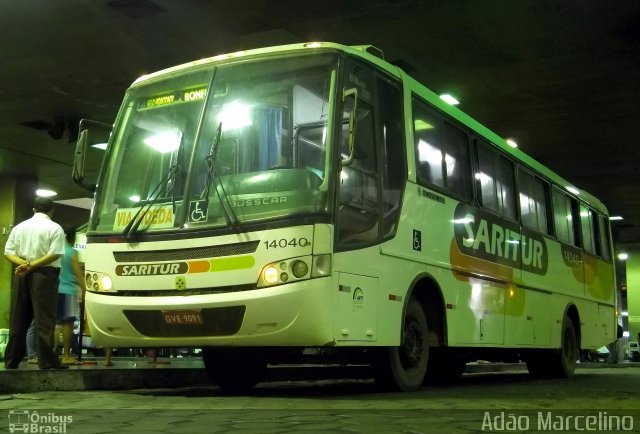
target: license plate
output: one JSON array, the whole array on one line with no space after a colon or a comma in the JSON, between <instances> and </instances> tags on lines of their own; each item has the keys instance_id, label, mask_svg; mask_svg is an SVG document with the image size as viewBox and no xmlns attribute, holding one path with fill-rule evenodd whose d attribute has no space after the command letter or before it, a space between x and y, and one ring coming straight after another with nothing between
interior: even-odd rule
<instances>
[{"instance_id":1,"label":"license plate","mask_svg":"<svg viewBox=\"0 0 640 434\"><path fill-rule=\"evenodd\" d=\"M203 323L201 314L199 310L184 310L180 311L162 311L163 319L167 325L200 325Z\"/></svg>"}]
</instances>

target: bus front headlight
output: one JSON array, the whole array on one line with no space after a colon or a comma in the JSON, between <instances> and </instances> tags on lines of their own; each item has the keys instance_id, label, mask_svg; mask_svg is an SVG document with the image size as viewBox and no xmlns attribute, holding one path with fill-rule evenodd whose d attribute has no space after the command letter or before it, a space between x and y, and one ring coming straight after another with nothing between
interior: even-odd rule
<instances>
[{"instance_id":1,"label":"bus front headlight","mask_svg":"<svg viewBox=\"0 0 640 434\"><path fill-rule=\"evenodd\" d=\"M270 285L276 284L278 281L278 271L275 267L271 265L266 267L263 272L263 278L264 282Z\"/></svg>"},{"instance_id":2,"label":"bus front headlight","mask_svg":"<svg viewBox=\"0 0 640 434\"><path fill-rule=\"evenodd\" d=\"M319 255L317 256L309 256L292 258L266 264L262 269L257 283L257 287L267 287L286 283L290 283L311 278L329 276L331 269L331 255Z\"/></svg>"},{"instance_id":3,"label":"bus front headlight","mask_svg":"<svg viewBox=\"0 0 640 434\"><path fill-rule=\"evenodd\" d=\"M100 292L102 291L109 292L113 290L113 283L112 279L109 275L105 273L95 272L87 272L85 276L85 283L87 291L96 292Z\"/></svg>"}]
</instances>

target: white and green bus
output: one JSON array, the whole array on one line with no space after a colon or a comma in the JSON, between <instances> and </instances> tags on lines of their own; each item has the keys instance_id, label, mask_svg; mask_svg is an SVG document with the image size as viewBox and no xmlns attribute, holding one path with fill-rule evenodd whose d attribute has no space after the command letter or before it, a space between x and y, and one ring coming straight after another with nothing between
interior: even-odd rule
<instances>
[{"instance_id":1,"label":"white and green bus","mask_svg":"<svg viewBox=\"0 0 640 434\"><path fill-rule=\"evenodd\" d=\"M94 342L109 347L202 347L205 367L217 383L226 388L250 387L261 379L267 365L311 356L370 366L370 375L385 387L413 391L425 382L461 376L467 362L480 359L494 361L523 360L534 375L571 377L580 349L596 349L616 339L615 281L607 210L603 204L520 151L385 60L380 51L370 46L347 46L331 43L306 43L252 50L204 59L141 77L128 89L113 128L97 183L86 241L86 308ZM89 132L83 128L76 152L75 180L84 184L82 170Z\"/></svg>"}]
</instances>

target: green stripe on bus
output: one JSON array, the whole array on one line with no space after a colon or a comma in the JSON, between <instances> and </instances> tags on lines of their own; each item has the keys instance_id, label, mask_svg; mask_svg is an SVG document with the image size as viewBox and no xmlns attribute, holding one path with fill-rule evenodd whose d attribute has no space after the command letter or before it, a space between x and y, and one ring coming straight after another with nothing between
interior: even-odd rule
<instances>
[{"instance_id":1,"label":"green stripe on bus","mask_svg":"<svg viewBox=\"0 0 640 434\"><path fill-rule=\"evenodd\" d=\"M226 258L214 259L210 260L211 267L209 271L212 272L226 271L242 269L250 268L255 265L255 258L252 256L237 256L239 257Z\"/></svg>"}]
</instances>

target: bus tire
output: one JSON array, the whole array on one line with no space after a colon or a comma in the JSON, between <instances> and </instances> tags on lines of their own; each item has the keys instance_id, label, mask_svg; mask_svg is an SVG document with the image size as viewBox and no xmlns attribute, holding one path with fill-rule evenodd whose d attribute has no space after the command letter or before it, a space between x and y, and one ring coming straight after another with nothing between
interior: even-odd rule
<instances>
[{"instance_id":1,"label":"bus tire","mask_svg":"<svg viewBox=\"0 0 640 434\"><path fill-rule=\"evenodd\" d=\"M208 347L203 349L203 360L205 369L213 382L226 391L234 393L246 391L250 389L262 380L266 372L267 364L265 354L262 350L253 348L224 348Z\"/></svg>"},{"instance_id":2,"label":"bus tire","mask_svg":"<svg viewBox=\"0 0 640 434\"><path fill-rule=\"evenodd\" d=\"M564 317L563 324L560 349L554 352L554 361L552 369L552 376L560 378L568 378L573 376L579 355L579 350L578 335L576 331L574 322L567 316Z\"/></svg>"},{"instance_id":3,"label":"bus tire","mask_svg":"<svg viewBox=\"0 0 640 434\"><path fill-rule=\"evenodd\" d=\"M376 354L373 363L375 380L378 385L387 390L406 391L413 391L419 389L423 383L429 360L428 327L427 319L423 309L418 300L412 297L407 305L404 317L402 340L400 347L381 348Z\"/></svg>"},{"instance_id":4,"label":"bus tire","mask_svg":"<svg viewBox=\"0 0 640 434\"><path fill-rule=\"evenodd\" d=\"M560 348L555 350L539 350L532 353L528 358L526 363L530 374L538 377L561 378L569 378L573 376L579 355L578 335L576 331L574 322L566 315L563 322L560 345Z\"/></svg>"}]
</instances>

